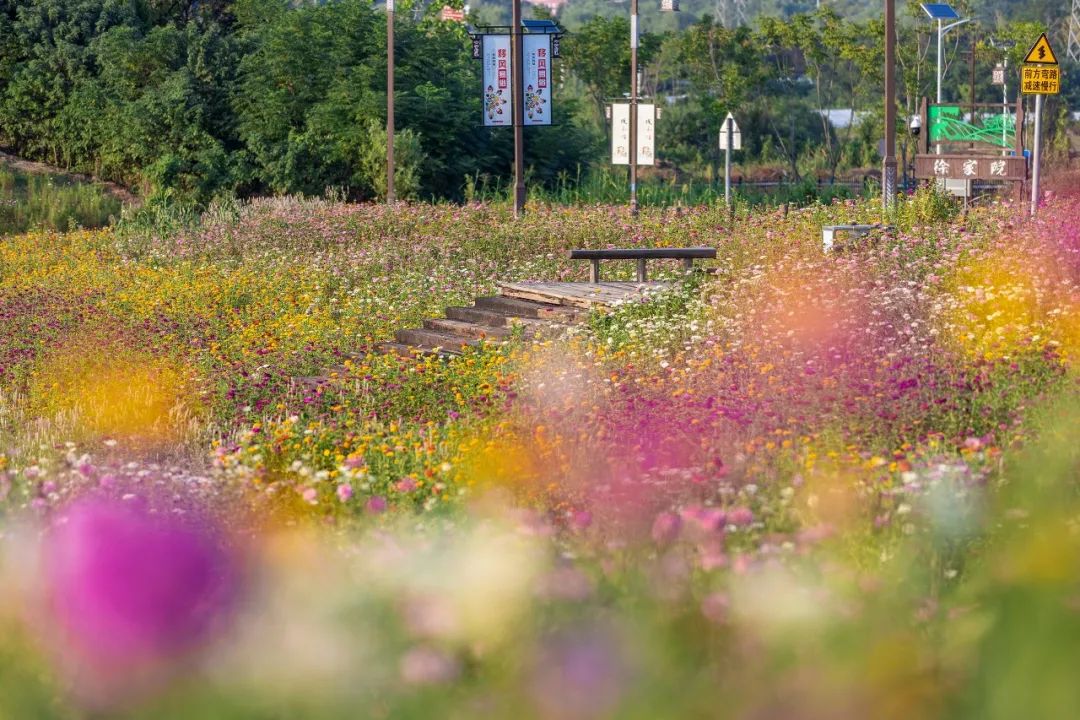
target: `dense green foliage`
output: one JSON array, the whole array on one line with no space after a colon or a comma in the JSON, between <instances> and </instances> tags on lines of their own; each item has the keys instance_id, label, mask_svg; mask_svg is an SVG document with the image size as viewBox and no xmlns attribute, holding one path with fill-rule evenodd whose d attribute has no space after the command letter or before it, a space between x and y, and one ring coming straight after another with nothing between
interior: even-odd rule
<instances>
[{"instance_id":1,"label":"dense green foliage","mask_svg":"<svg viewBox=\"0 0 1080 720\"><path fill-rule=\"evenodd\" d=\"M284 0L234 0L165 4L152 0L3 0L0 4L0 144L21 155L139 188L143 195L206 202L218 195L322 194L331 186L358 200L385 193L386 30L383 10L363 0L294 5ZM878 17L784 4L762 5L752 25L735 26L725 8L688 8L676 19L645 3L641 47L642 93L665 109L657 130L659 166L652 183L714 183L721 161L715 137L726 112L737 111L747 147L739 159L795 181L809 174L833 179L839 170L878 165L883 25ZM407 1L397 9L396 44L397 189L403 197L465 199L478 187L505 186L513 144L508 128L486 129L479 123L479 63L471 59L466 26L439 20L440 5ZM585 1L564 6L559 19L572 29L556 72L555 126L527 130L527 159L532 186L564 187L570 178L587 177L607 162L606 103L623 95L629 83L628 15L623 7L588 14ZM912 112L933 83L931 27L912 5L899 28L902 114ZM1015 54L1042 26L988 15L977 29L977 38L1016 36ZM859 123L836 129L822 114L831 107L860 110ZM947 59L959 67L972 34L952 33ZM966 98L967 74L955 68L948 78L948 95ZM984 70L1002 58L982 40L976 62ZM978 98L989 102L1001 96L981 70ZM470 18L477 24L500 21L489 6L478 5ZM1052 102L1051 117L1065 117Z\"/></svg>"}]
</instances>

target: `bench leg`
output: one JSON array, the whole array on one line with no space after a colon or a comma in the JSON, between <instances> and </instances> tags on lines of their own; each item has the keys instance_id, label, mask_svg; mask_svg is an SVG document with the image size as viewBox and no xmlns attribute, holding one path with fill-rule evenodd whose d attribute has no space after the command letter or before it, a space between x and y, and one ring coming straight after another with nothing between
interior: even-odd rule
<instances>
[{"instance_id":1,"label":"bench leg","mask_svg":"<svg viewBox=\"0 0 1080 720\"><path fill-rule=\"evenodd\" d=\"M590 269L590 283L595 284L599 283L601 278L600 269L600 259L592 259Z\"/></svg>"},{"instance_id":2,"label":"bench leg","mask_svg":"<svg viewBox=\"0 0 1080 720\"><path fill-rule=\"evenodd\" d=\"M682 266L684 271L688 273L692 271L693 267L693 258L683 258L682 261Z\"/></svg>"},{"instance_id":3,"label":"bench leg","mask_svg":"<svg viewBox=\"0 0 1080 720\"><path fill-rule=\"evenodd\" d=\"M646 260L643 258L639 258L637 261L637 281L642 283L646 282Z\"/></svg>"},{"instance_id":4,"label":"bench leg","mask_svg":"<svg viewBox=\"0 0 1080 720\"><path fill-rule=\"evenodd\" d=\"M823 251L826 253L830 252L834 243L834 230L822 230L823 246Z\"/></svg>"}]
</instances>

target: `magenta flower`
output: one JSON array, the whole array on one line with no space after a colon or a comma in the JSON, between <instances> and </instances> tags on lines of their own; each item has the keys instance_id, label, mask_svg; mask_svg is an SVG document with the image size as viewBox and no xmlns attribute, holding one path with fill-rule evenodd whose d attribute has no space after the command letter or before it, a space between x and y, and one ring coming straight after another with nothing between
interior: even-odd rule
<instances>
[{"instance_id":1,"label":"magenta flower","mask_svg":"<svg viewBox=\"0 0 1080 720\"><path fill-rule=\"evenodd\" d=\"M75 669L79 678L100 686L128 685L132 675L154 674L204 644L235 603L238 589L238 565L225 547L222 538L204 523L174 515L153 515L133 504L102 500L86 500L71 506L62 521L54 524L46 536L43 556L47 604L63 659Z\"/></svg>"}]
</instances>

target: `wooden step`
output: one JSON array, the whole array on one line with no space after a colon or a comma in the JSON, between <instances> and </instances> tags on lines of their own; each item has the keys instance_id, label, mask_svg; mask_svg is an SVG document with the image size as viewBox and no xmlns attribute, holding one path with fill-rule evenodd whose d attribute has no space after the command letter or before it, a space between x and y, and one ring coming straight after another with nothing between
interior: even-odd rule
<instances>
[{"instance_id":1,"label":"wooden step","mask_svg":"<svg viewBox=\"0 0 1080 720\"><path fill-rule=\"evenodd\" d=\"M474 323L444 318L423 320L424 329L471 339L484 339L496 341L508 338L512 333L510 328L485 325L478 325Z\"/></svg>"},{"instance_id":2,"label":"wooden step","mask_svg":"<svg viewBox=\"0 0 1080 720\"><path fill-rule=\"evenodd\" d=\"M467 307L447 307L444 314L449 319L492 327L508 327L510 316L500 312Z\"/></svg>"},{"instance_id":3,"label":"wooden step","mask_svg":"<svg viewBox=\"0 0 1080 720\"><path fill-rule=\"evenodd\" d=\"M445 352L460 353L463 345L479 346L482 341L425 329L406 329L396 331L395 336L396 342L429 350L439 349Z\"/></svg>"},{"instance_id":4,"label":"wooden step","mask_svg":"<svg viewBox=\"0 0 1080 720\"><path fill-rule=\"evenodd\" d=\"M551 320L560 320L566 322L575 322L580 318L580 314L571 308L555 304L539 302L503 296L476 297L474 304L475 309L499 312L507 315L521 317Z\"/></svg>"}]
</instances>

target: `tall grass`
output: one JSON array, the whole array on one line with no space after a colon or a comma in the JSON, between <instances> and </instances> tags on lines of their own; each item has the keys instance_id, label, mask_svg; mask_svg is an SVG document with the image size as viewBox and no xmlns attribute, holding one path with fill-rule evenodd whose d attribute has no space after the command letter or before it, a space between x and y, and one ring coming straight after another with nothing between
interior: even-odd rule
<instances>
[{"instance_id":1,"label":"tall grass","mask_svg":"<svg viewBox=\"0 0 1080 720\"><path fill-rule=\"evenodd\" d=\"M41 227L63 230L78 226L89 228L103 227L120 215L121 201L94 184L77 182L51 175L22 173L8 168L0 168L0 234L24 232L32 228Z\"/></svg>"}]
</instances>

